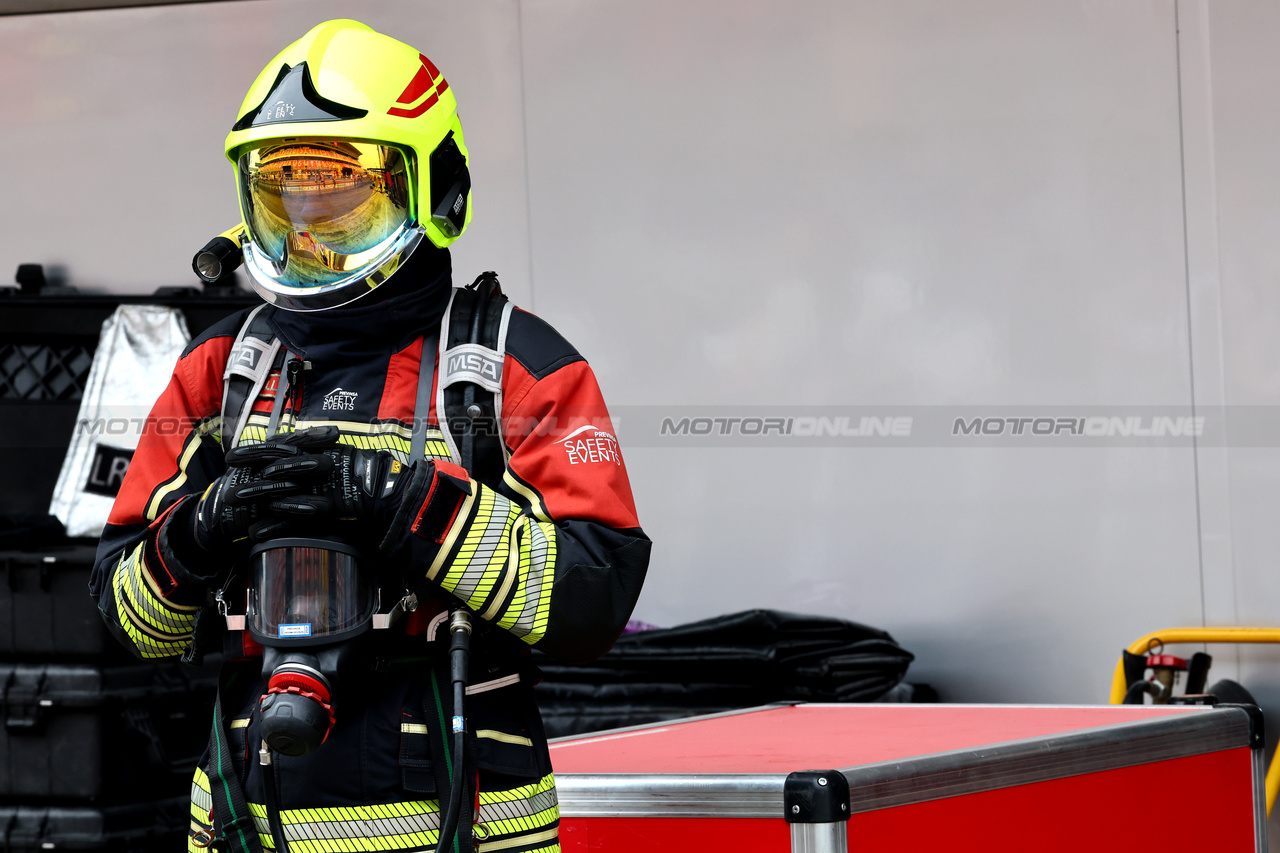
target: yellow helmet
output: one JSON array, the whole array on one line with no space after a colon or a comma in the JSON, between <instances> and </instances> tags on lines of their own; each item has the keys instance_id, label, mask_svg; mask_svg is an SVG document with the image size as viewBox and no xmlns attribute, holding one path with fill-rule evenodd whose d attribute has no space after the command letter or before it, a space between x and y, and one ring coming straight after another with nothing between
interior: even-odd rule
<instances>
[{"instance_id":1,"label":"yellow helmet","mask_svg":"<svg viewBox=\"0 0 1280 853\"><path fill-rule=\"evenodd\" d=\"M245 232L243 243L245 267L256 290L269 302L291 310L320 310L344 304L371 290L391 275L424 237L444 249L463 233L471 219L470 184L466 150L453 92L434 64L418 50L351 20L334 20L318 25L271 60L251 86L224 147L235 168Z\"/></svg>"}]
</instances>

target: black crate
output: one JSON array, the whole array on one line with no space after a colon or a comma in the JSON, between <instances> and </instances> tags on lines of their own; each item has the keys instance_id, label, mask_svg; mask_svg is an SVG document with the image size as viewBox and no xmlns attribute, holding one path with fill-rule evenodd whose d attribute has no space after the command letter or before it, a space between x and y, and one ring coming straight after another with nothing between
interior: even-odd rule
<instances>
[{"instance_id":1,"label":"black crate","mask_svg":"<svg viewBox=\"0 0 1280 853\"><path fill-rule=\"evenodd\" d=\"M198 669L175 664L143 664L125 667L105 667L82 664L0 664L0 706L4 724L0 736L0 798L22 798L31 803L59 800L110 804L156 800L188 793L196 761L208 742L217 667L213 663Z\"/></svg>"},{"instance_id":2,"label":"black crate","mask_svg":"<svg viewBox=\"0 0 1280 853\"><path fill-rule=\"evenodd\" d=\"M188 820L189 801L185 798L173 798L161 801L112 808L24 806L0 805L0 842L7 853L44 853L49 850L91 850L118 853L156 853L183 850Z\"/></svg>"},{"instance_id":3,"label":"black crate","mask_svg":"<svg viewBox=\"0 0 1280 853\"><path fill-rule=\"evenodd\" d=\"M145 296L104 296L62 291L35 296L15 293L12 288L0 288L0 451L6 451L5 488L0 489L0 518L18 519L47 512L68 445L72 437L79 405L104 322L120 304L161 304L182 309L191 335L195 336L227 315L262 302L256 295L232 288L168 290Z\"/></svg>"},{"instance_id":4,"label":"black crate","mask_svg":"<svg viewBox=\"0 0 1280 853\"><path fill-rule=\"evenodd\" d=\"M27 551L0 551L0 659L31 661L37 659L73 658L124 663L130 655L108 633L88 590L88 583L95 556L95 547L82 545Z\"/></svg>"}]
</instances>

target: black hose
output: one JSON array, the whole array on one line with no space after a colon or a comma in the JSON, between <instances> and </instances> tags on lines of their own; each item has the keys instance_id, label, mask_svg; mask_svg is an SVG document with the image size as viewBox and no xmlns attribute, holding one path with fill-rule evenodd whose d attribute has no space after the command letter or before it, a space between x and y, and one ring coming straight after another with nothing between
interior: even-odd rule
<instances>
[{"instance_id":1,"label":"black hose","mask_svg":"<svg viewBox=\"0 0 1280 853\"><path fill-rule=\"evenodd\" d=\"M288 848L279 811L274 773L273 754L264 741L260 751L260 760L263 776L267 814L275 849L279 853L288 853Z\"/></svg>"},{"instance_id":2,"label":"black hose","mask_svg":"<svg viewBox=\"0 0 1280 853\"><path fill-rule=\"evenodd\" d=\"M453 772L447 812L441 826L437 853L448 853L458 832L462 801L465 794L465 751L466 735L465 694L469 661L469 645L471 628L469 614L459 609L451 617L450 667L453 699ZM458 845L469 851L470 845Z\"/></svg>"},{"instance_id":3,"label":"black hose","mask_svg":"<svg viewBox=\"0 0 1280 853\"><path fill-rule=\"evenodd\" d=\"M1143 680L1135 682L1129 686L1122 704L1130 705L1133 704L1143 704L1142 699L1143 694L1148 694L1152 696L1153 700L1157 700L1163 695L1164 691L1161 686L1150 681Z\"/></svg>"}]
</instances>

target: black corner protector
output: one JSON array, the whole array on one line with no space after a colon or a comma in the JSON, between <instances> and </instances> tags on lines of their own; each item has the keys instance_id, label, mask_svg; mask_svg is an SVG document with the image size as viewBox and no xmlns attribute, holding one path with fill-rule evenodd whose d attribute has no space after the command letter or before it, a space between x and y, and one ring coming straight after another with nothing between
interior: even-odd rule
<instances>
[{"instance_id":1,"label":"black corner protector","mask_svg":"<svg viewBox=\"0 0 1280 853\"><path fill-rule=\"evenodd\" d=\"M848 783L842 772L835 770L807 770L792 772L787 776L784 786L784 817L788 823L829 823L850 820L849 804L850 798Z\"/></svg>"},{"instance_id":2,"label":"black corner protector","mask_svg":"<svg viewBox=\"0 0 1280 853\"><path fill-rule=\"evenodd\" d=\"M1238 708L1246 712L1249 718L1250 728L1250 748L1261 749L1265 747L1265 726L1263 712L1258 706L1251 704L1222 703L1215 706L1217 708Z\"/></svg>"}]
</instances>

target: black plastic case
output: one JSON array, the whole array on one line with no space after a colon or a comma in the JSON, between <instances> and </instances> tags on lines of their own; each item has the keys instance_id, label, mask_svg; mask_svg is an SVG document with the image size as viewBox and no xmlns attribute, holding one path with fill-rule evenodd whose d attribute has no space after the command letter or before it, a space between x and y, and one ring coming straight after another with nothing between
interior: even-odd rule
<instances>
[{"instance_id":1,"label":"black plastic case","mask_svg":"<svg viewBox=\"0 0 1280 853\"><path fill-rule=\"evenodd\" d=\"M21 798L29 802L82 801L106 804L155 800L189 793L193 769L207 743L212 713L216 668L211 664L198 670L176 664L103 667L90 664L46 664L0 663L0 705L4 723L0 734L0 798Z\"/></svg>"},{"instance_id":2,"label":"black plastic case","mask_svg":"<svg viewBox=\"0 0 1280 853\"><path fill-rule=\"evenodd\" d=\"M67 658L126 661L130 654L110 637L88 591L89 576L96 556L92 546L74 545L25 551L0 551L0 658L21 660Z\"/></svg>"},{"instance_id":3,"label":"black plastic case","mask_svg":"<svg viewBox=\"0 0 1280 853\"><path fill-rule=\"evenodd\" d=\"M184 798L173 798L161 801L110 808L0 805L0 844L7 853L45 853L49 850L98 850L122 853L154 853L184 850L189 802Z\"/></svg>"}]
</instances>

